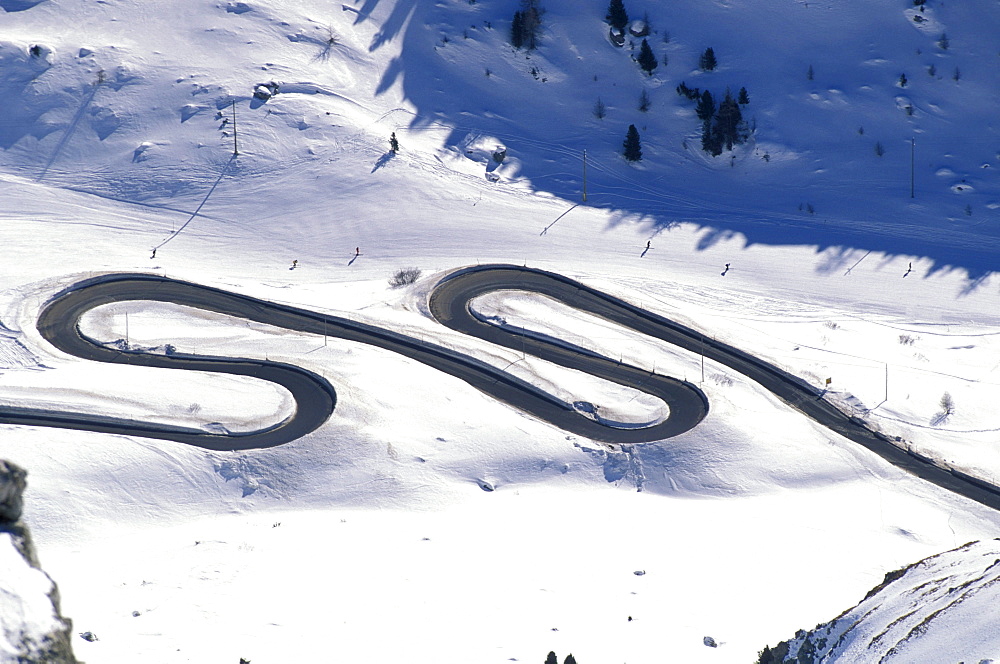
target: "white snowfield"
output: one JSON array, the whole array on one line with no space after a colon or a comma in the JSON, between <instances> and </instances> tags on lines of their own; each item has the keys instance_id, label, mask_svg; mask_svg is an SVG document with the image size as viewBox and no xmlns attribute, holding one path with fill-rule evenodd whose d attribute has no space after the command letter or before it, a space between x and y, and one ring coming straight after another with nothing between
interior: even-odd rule
<instances>
[{"instance_id":1,"label":"white snowfield","mask_svg":"<svg viewBox=\"0 0 1000 664\"><path fill-rule=\"evenodd\" d=\"M799 375L881 431L967 473L1000 482L1000 314L997 307L998 209L998 5L929 1L923 12L899 2L624 3L633 19L647 16L658 67L649 77L633 61L641 39L616 48L607 38L606 4L545 0L541 46L535 52L514 51L507 42L516 0L395 0L195 2L0 0L0 69L5 99L0 131L0 404L90 412L218 430L252 430L284 419L295 405L280 388L232 377L89 363L62 355L43 342L33 323L45 300L79 280L106 272L147 271L345 316L459 349L630 424L659 418L661 403L444 329L427 314L426 293L450 270L479 263L511 263L556 271L688 325ZM90 664L341 661L363 664L542 661L550 650L581 662L740 662L855 605L888 571L999 532L1000 514L907 475L799 414L738 373L538 298L514 293L476 303L482 314L698 384L711 400L708 418L682 437L617 450L540 423L437 371L374 348L146 302L109 305L89 315L83 331L110 344L287 361L325 376L338 391L335 415L315 433L271 450L215 453L168 442L55 429L0 426L0 455L29 470L25 515L45 569L59 585L63 612L97 641L74 640L77 656ZM720 97L747 87L750 141L714 159L702 152L694 104L674 92L681 81ZM966 639L947 632L952 619L930 621L919 642L922 663L1000 658L1000 634L985 624ZM995 585L965 600L960 610L995 616ZM630 123L641 133L643 159L631 165L619 154ZM423 271L414 285L390 289L388 278L406 266ZM3 626L31 617L4 599ZM698 56L712 45L719 69L699 71ZM275 82L277 94L254 100L255 87ZM647 113L636 108L643 89L652 101Z\"/></svg>"}]
</instances>

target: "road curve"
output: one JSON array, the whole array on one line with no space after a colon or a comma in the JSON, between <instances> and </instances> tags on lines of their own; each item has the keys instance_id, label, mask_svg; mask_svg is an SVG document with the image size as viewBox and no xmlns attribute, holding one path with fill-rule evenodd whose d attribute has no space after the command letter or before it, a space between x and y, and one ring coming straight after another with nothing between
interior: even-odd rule
<instances>
[{"instance_id":1,"label":"road curve","mask_svg":"<svg viewBox=\"0 0 1000 664\"><path fill-rule=\"evenodd\" d=\"M294 414L281 423L260 431L229 435L107 417L9 407L0 408L0 423L58 427L167 439L215 450L243 450L280 445L310 433L330 418L336 403L335 389L321 376L293 365L259 360L179 354L161 355L106 348L82 336L77 321L87 311L102 304L131 300L154 300L185 305L307 333L351 340L396 352L457 377L497 399L563 429L589 438L612 443L641 443L673 437L696 426L709 411L706 396L695 385L626 365L592 352L487 323L473 313L469 304L474 297L499 289L536 292L641 333L703 355L750 377L798 411L912 474L995 509L1000 509L1000 487L940 465L867 428L862 420L847 416L823 398L819 389L766 362L622 300L554 273L509 265L484 265L455 271L437 283L428 300L431 313L443 325L502 346L526 352L655 395L670 405L669 418L648 427L614 428L591 419L555 397L484 362L449 349L374 326L191 283L148 274L112 274L83 281L52 297L39 315L38 328L45 339L68 354L97 361L246 375L278 383L290 391L297 402Z\"/></svg>"},{"instance_id":2,"label":"road curve","mask_svg":"<svg viewBox=\"0 0 1000 664\"><path fill-rule=\"evenodd\" d=\"M167 355L109 348L85 337L79 330L79 318L98 305L134 300L159 301L184 305L298 331L361 342L396 352L459 378L499 400L561 428L588 438L615 443L647 442L675 436L697 425L707 412L708 403L701 391L691 384L616 363L604 357L574 354L558 348L547 353L552 360L603 376L661 398L670 405L670 414L664 421L642 428L614 428L600 423L540 389L489 364L450 349L370 325L197 284L148 274L111 274L82 281L57 294L43 307L36 324L43 338L68 355L101 362L246 375L277 383L290 391L296 403L294 415L269 428L247 433L222 434L194 429L101 416L13 407L0 408L0 423L67 428L171 440L214 450L242 450L276 446L300 438L326 422L336 405L336 392L325 378L299 367L277 362L239 358L199 356L179 353Z\"/></svg>"}]
</instances>

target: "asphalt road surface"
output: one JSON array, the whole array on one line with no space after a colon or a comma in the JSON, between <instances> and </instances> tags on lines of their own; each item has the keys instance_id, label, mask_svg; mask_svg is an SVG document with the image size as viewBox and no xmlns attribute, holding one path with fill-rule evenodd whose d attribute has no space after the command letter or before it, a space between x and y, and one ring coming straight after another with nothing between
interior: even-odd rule
<instances>
[{"instance_id":1,"label":"asphalt road surface","mask_svg":"<svg viewBox=\"0 0 1000 664\"><path fill-rule=\"evenodd\" d=\"M86 311L102 304L133 300L172 302L298 331L360 342L396 352L459 378L495 398L562 429L595 440L618 444L651 442L672 437L694 428L708 413L708 399L694 384L627 365L587 350L505 326L494 325L476 317L468 305L473 298L494 290L518 290L538 293L649 336L705 356L750 377L798 411L910 473L993 508L1000 509L1000 489L908 450L905 444L872 430L860 419L846 415L823 398L821 390L764 361L679 324L557 274L517 266L487 265L461 269L445 277L434 289L428 302L433 316L449 328L652 394L668 403L669 417L651 426L612 427L520 379L475 358L378 327L195 284L147 274L111 274L77 283L48 301L38 318L38 328L44 338L62 351L81 358L105 362L246 375L280 384L291 392L297 405L291 417L271 427L250 433L223 434L109 417L11 407L0 408L1 423L67 428L171 440L215 450L243 450L281 445L313 432L332 415L337 392L323 376L292 365L260 360L175 354L166 355L109 348L82 337L77 322Z\"/></svg>"}]
</instances>

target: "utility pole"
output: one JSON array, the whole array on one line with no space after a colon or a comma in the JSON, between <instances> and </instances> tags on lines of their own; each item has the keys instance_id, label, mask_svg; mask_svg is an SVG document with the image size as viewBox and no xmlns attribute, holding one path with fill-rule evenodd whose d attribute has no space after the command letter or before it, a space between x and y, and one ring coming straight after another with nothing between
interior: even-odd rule
<instances>
[{"instance_id":1,"label":"utility pole","mask_svg":"<svg viewBox=\"0 0 1000 664\"><path fill-rule=\"evenodd\" d=\"M237 143L237 124L236 111L235 100L232 101L233 125L234 153L234 157L239 155Z\"/></svg>"},{"instance_id":2,"label":"utility pole","mask_svg":"<svg viewBox=\"0 0 1000 664\"><path fill-rule=\"evenodd\" d=\"M915 198L914 181L914 164L915 142L915 137L911 137L911 198Z\"/></svg>"},{"instance_id":3,"label":"utility pole","mask_svg":"<svg viewBox=\"0 0 1000 664\"><path fill-rule=\"evenodd\" d=\"M587 202L587 154L585 149L583 152L583 193L582 198L583 202Z\"/></svg>"}]
</instances>

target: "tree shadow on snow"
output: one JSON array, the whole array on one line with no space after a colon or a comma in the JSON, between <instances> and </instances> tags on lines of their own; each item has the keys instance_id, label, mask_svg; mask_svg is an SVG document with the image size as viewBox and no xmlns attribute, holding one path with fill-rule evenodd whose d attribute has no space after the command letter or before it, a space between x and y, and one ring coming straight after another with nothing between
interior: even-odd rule
<instances>
[{"instance_id":1,"label":"tree shadow on snow","mask_svg":"<svg viewBox=\"0 0 1000 664\"><path fill-rule=\"evenodd\" d=\"M388 151L379 158L376 162L371 172L374 173L381 168L387 165L394 157L396 153L392 151Z\"/></svg>"},{"instance_id":2,"label":"tree shadow on snow","mask_svg":"<svg viewBox=\"0 0 1000 664\"><path fill-rule=\"evenodd\" d=\"M375 92L381 95L397 84L416 111L410 123L411 129L453 127L443 144L457 147L469 133L488 135L504 143L521 164L521 180L570 204L580 200L582 188L582 146L587 145L587 205L611 212L610 226L627 225L656 234L680 223L699 230L697 252L727 246L738 252L759 244L770 247L799 246L811 249L815 255L801 267L820 274L880 269L893 278L902 278L909 262L920 263L908 280L956 271L966 274L966 283L956 298L984 289L998 269L1000 225L988 223L972 226L958 210L950 219L939 218L948 202L937 197L929 207L911 199L908 183L870 177L870 170L845 168L833 174L820 169L803 175L796 164L767 160L764 167L750 146L735 160L725 156L716 161L681 145L658 145L651 135L643 163L649 167L637 171L620 156L624 130L593 132L587 122L558 122L547 104L510 103L511 85L499 83L517 76L526 97L549 95L547 84L529 65L505 71L476 89L476 95L439 95L440 82L454 75L446 58L432 57L438 48L459 48L454 44L430 43L425 26L449 24L446 4L401 0L370 47L372 51L402 32L402 51L415 56L393 59L386 68ZM882 169L909 172L910 150L887 154ZM498 41L499 24L486 27L485 22L469 32L470 39ZM357 20L369 17L379 0L366 0ZM543 41L535 63L544 68L548 45ZM924 183L938 187L930 172L923 173ZM392 159L388 153L375 166L373 173ZM973 189L984 199L993 194ZM902 265L898 275L889 272Z\"/></svg>"}]
</instances>

